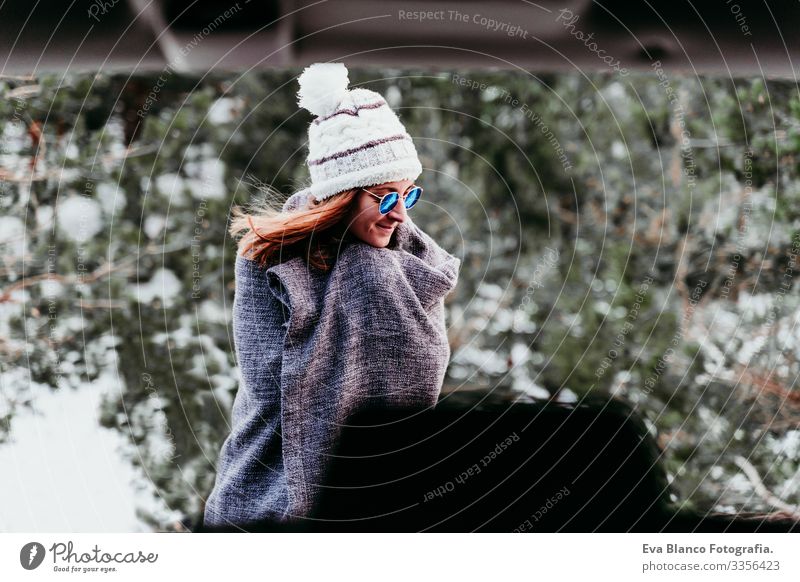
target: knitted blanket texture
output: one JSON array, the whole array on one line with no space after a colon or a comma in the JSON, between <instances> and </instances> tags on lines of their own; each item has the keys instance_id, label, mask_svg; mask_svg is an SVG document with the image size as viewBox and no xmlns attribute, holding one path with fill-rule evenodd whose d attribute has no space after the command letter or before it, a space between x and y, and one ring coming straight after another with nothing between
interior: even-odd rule
<instances>
[{"instance_id":1,"label":"knitted blanket texture","mask_svg":"<svg viewBox=\"0 0 800 582\"><path fill-rule=\"evenodd\" d=\"M408 218L396 228L396 245L381 249L356 240L343 246L332 269L326 273L307 266L299 256L265 269L252 260L236 256L233 314L234 341L241 379L233 405L231 431L221 449L214 488L205 505L204 523L208 526L240 524L259 520L294 521L313 514L338 435L350 416L364 406L433 406L437 402L450 356L445 321L444 299L457 284L460 260L444 250ZM287 212L305 203L307 189L290 196L282 209Z\"/></svg>"}]
</instances>

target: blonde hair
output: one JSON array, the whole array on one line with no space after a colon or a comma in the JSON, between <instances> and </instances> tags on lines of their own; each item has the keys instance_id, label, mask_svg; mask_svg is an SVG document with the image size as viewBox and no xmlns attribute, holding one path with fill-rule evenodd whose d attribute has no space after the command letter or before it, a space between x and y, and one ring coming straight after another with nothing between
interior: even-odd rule
<instances>
[{"instance_id":1,"label":"blonde hair","mask_svg":"<svg viewBox=\"0 0 800 582\"><path fill-rule=\"evenodd\" d=\"M238 238L238 254L256 261L262 266L279 263L295 256L302 256L307 264L323 271L330 270L343 243L350 235L345 222L356 202L360 188L355 188L318 201L309 195L306 207L284 212L271 206L268 199L257 205L252 213L238 206L232 209L229 231L234 238ZM267 188L266 194L274 196L275 192Z\"/></svg>"}]
</instances>

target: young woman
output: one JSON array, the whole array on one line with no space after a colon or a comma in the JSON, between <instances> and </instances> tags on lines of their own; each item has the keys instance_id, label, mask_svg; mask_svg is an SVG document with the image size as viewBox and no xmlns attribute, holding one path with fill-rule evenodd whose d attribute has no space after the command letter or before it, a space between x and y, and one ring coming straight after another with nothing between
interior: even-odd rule
<instances>
[{"instance_id":1,"label":"young woman","mask_svg":"<svg viewBox=\"0 0 800 582\"><path fill-rule=\"evenodd\" d=\"M235 270L236 285L233 312L234 342L242 379L232 409L232 427L220 453L215 485L205 505L205 526L241 525L261 520L294 521L312 515L342 426L362 406L435 406L450 356L444 316L444 298L456 285L460 260L446 252L412 222L409 212L417 211L423 188L417 180L422 170L411 137L380 94L364 89L348 90L347 70L341 63L310 65L300 77L299 104L316 116L309 128L310 186L290 196L279 213L268 209L254 215L235 209L230 232L241 235Z\"/></svg>"}]
</instances>

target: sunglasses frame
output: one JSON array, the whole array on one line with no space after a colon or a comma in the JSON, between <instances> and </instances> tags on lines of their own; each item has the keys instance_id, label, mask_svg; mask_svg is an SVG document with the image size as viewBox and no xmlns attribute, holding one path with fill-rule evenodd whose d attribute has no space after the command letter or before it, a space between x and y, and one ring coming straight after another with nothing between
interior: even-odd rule
<instances>
[{"instance_id":1,"label":"sunglasses frame","mask_svg":"<svg viewBox=\"0 0 800 582\"><path fill-rule=\"evenodd\" d=\"M421 186L415 185L410 186L402 196L396 191L388 192L382 196L375 194L369 190L362 187L363 190L379 201L378 203L379 211L382 215L386 215L393 210L400 199L402 198L404 205L407 210L414 206L421 197L424 190ZM381 212L380 209L384 199L393 194L397 194L398 198L386 212ZM411 206L405 206L405 201L407 198L409 193L415 189L417 187L420 191L416 199Z\"/></svg>"}]
</instances>

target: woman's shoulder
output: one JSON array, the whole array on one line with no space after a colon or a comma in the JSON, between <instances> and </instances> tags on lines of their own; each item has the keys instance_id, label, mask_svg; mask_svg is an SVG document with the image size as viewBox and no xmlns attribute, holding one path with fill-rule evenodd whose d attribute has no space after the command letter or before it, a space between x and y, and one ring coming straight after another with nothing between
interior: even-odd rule
<instances>
[{"instance_id":1,"label":"woman's shoulder","mask_svg":"<svg viewBox=\"0 0 800 582\"><path fill-rule=\"evenodd\" d=\"M310 187L299 190L291 195L284 203L282 207L282 212L290 212L307 206L309 201L311 191Z\"/></svg>"},{"instance_id":2,"label":"woman's shoulder","mask_svg":"<svg viewBox=\"0 0 800 582\"><path fill-rule=\"evenodd\" d=\"M242 276L259 276L264 277L271 271L278 269L283 265L289 264L293 267L298 261L302 262L301 258L293 254L282 254L279 252L270 259L266 261L262 261L238 250L235 259L235 269L237 277L241 273Z\"/></svg>"},{"instance_id":3,"label":"woman's shoulder","mask_svg":"<svg viewBox=\"0 0 800 582\"><path fill-rule=\"evenodd\" d=\"M267 266L250 256L245 254L240 250L236 253L235 266L235 273L237 280L244 278L251 278L261 276L266 272Z\"/></svg>"},{"instance_id":4,"label":"woman's shoulder","mask_svg":"<svg viewBox=\"0 0 800 582\"><path fill-rule=\"evenodd\" d=\"M253 258L237 253L235 264L235 283L236 293L240 295L249 295L269 297L275 294L274 290L276 287L275 280L275 265L269 264L265 264Z\"/></svg>"}]
</instances>

